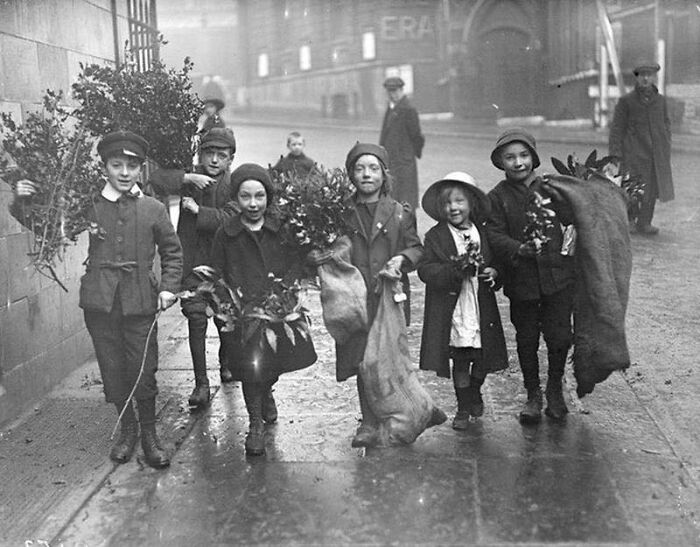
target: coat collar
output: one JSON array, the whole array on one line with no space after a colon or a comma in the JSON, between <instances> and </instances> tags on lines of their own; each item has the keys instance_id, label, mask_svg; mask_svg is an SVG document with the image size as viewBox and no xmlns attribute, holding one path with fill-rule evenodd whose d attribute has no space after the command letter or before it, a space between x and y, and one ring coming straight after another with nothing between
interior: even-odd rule
<instances>
[{"instance_id":1,"label":"coat collar","mask_svg":"<svg viewBox=\"0 0 700 547\"><path fill-rule=\"evenodd\" d=\"M397 203L386 194L380 196L374 216L371 233L366 234L357 209L358 203L355 197L350 198L349 203L354 208L348 220L351 226L368 241L372 241L381 233L386 233L386 226L392 216L396 215L397 207Z\"/></svg>"},{"instance_id":2,"label":"coat collar","mask_svg":"<svg viewBox=\"0 0 700 547\"><path fill-rule=\"evenodd\" d=\"M235 214L226 221L223 226L223 230L226 235L230 237L235 237L243 231L249 231L247 227L242 222L239 214ZM267 230L273 233L277 233L280 228L280 223L278 219L267 215L265 217L265 221L261 229L263 230Z\"/></svg>"}]
</instances>

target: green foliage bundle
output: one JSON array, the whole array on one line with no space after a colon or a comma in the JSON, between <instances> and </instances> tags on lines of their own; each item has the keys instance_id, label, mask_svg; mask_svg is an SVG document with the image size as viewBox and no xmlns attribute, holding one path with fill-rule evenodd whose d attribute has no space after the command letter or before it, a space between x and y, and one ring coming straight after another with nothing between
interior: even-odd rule
<instances>
[{"instance_id":1,"label":"green foliage bundle","mask_svg":"<svg viewBox=\"0 0 700 547\"><path fill-rule=\"evenodd\" d=\"M43 111L30 114L23 126L17 126L8 114L2 113L3 139L3 148L13 161L6 158L0 164L0 173L5 181L13 185L23 179L32 180L37 186L37 192L32 199L20 200L18 207L18 218L34 235L32 248L30 255L38 272L55 280L65 289L56 274L56 263L63 259L65 248L76 241L80 233L87 229L98 230L97 226L92 225L89 219L89 211L104 184L99 164L91 153L95 139L91 134L75 123L71 116L60 104L62 94L48 91L44 98Z\"/></svg>"},{"instance_id":2,"label":"green foliage bundle","mask_svg":"<svg viewBox=\"0 0 700 547\"><path fill-rule=\"evenodd\" d=\"M167 69L156 60L146 72L138 72L126 63L117 68L94 64L81 66L82 70L73 86L73 96L80 104L74 115L97 137L114 130L129 130L141 135L150 143L149 158L163 168L190 169L192 162L191 138L196 133L198 119L204 104L191 89L192 85L189 74L194 64L186 57L181 70Z\"/></svg>"}]
</instances>

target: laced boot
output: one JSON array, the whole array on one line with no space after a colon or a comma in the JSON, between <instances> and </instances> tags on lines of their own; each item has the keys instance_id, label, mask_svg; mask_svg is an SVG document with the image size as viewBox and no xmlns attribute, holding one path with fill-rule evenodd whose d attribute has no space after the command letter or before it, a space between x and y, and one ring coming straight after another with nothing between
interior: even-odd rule
<instances>
[{"instance_id":1,"label":"laced boot","mask_svg":"<svg viewBox=\"0 0 700 547\"><path fill-rule=\"evenodd\" d=\"M195 386L188 400L189 405L192 407L201 407L205 406L209 403L211 394L209 383L207 378L195 378Z\"/></svg>"},{"instance_id":2,"label":"laced boot","mask_svg":"<svg viewBox=\"0 0 700 547\"><path fill-rule=\"evenodd\" d=\"M278 418L278 412L273 394L272 388L270 388L265 396L263 400L262 412L262 416L263 420L266 424L272 424L276 422Z\"/></svg>"},{"instance_id":3,"label":"laced boot","mask_svg":"<svg viewBox=\"0 0 700 547\"><path fill-rule=\"evenodd\" d=\"M538 423L541 419L542 399L542 393L539 387L531 389L528 389L528 398L520 413L519 418L521 423L526 424Z\"/></svg>"},{"instance_id":4,"label":"laced boot","mask_svg":"<svg viewBox=\"0 0 700 547\"><path fill-rule=\"evenodd\" d=\"M564 420L568 411L562 389L562 379L564 375L566 361L568 350L562 350L560 351L550 351L548 355L549 366L548 371L548 378L545 391L547 403L547 407L545 412L548 417L557 420Z\"/></svg>"},{"instance_id":5,"label":"laced boot","mask_svg":"<svg viewBox=\"0 0 700 547\"><path fill-rule=\"evenodd\" d=\"M138 400L139 419L141 427L141 445L143 450L146 463L150 466L158 469L170 466L170 458L168 454L162 447L158 438L156 431L155 398Z\"/></svg>"},{"instance_id":6,"label":"laced boot","mask_svg":"<svg viewBox=\"0 0 700 547\"><path fill-rule=\"evenodd\" d=\"M131 402L129 404L122 417L120 427L120 433L118 438L113 445L110 452L110 459L117 463L123 464L129 461L133 455L138 437L138 423ZM124 406L123 404L116 404L118 415Z\"/></svg>"},{"instance_id":7,"label":"laced boot","mask_svg":"<svg viewBox=\"0 0 700 547\"><path fill-rule=\"evenodd\" d=\"M357 383L358 395L362 417L361 423L356 432L351 442L351 447L370 447L376 445L378 438L378 420L370 408L365 391L364 385L358 374Z\"/></svg>"},{"instance_id":8,"label":"laced boot","mask_svg":"<svg viewBox=\"0 0 700 547\"><path fill-rule=\"evenodd\" d=\"M262 414L264 392L260 383L248 382L243 382L243 389L244 398L249 417L249 430L246 436L245 443L245 451L248 456L260 456L265 454L264 424Z\"/></svg>"}]
</instances>

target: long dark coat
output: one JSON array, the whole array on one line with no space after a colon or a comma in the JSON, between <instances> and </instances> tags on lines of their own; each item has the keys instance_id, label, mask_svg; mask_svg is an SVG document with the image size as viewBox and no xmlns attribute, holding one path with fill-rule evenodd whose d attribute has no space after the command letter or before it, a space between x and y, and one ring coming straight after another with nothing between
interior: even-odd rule
<instances>
[{"instance_id":1,"label":"long dark coat","mask_svg":"<svg viewBox=\"0 0 700 547\"><path fill-rule=\"evenodd\" d=\"M497 184L488 194L491 205L491 210L487 230L488 241L498 263L502 265L502 277L505 295L512 300L537 300L543 295L551 295L573 284L575 280L575 263L573 257L561 255L562 239L562 228L558 217L551 218L552 226L547 230L547 234L551 239L537 257L521 257L516 254L524 239L523 232L527 222L527 216L532 190L521 182L505 179Z\"/></svg>"},{"instance_id":2,"label":"long dark coat","mask_svg":"<svg viewBox=\"0 0 700 547\"><path fill-rule=\"evenodd\" d=\"M368 318L370 327L376 313L379 297L375 292L379 272L392 257L400 254L406 258L402 280L404 291L408 298L405 307L407 311L410 307L410 291L407 273L415 268L423 254L423 247L417 232L415 215L409 205L399 203L387 195L383 195L378 202L373 221L371 234L366 233L356 209L350 210L346 219L352 244L351 255L351 262L361 273L367 287ZM367 333L359 333L343 345L336 344L336 374L338 380L344 380L357 373L359 363L363 358ZM410 318L407 312L407 323Z\"/></svg>"},{"instance_id":3,"label":"long dark coat","mask_svg":"<svg viewBox=\"0 0 700 547\"><path fill-rule=\"evenodd\" d=\"M654 88L654 92L648 100L636 89L621 98L616 105L609 135L609 154L621 157L625 167L635 174L640 175L645 182L657 185L659 200L663 202L674 199L674 191L670 160L671 148L671 127L666 98Z\"/></svg>"},{"instance_id":4,"label":"long dark coat","mask_svg":"<svg viewBox=\"0 0 700 547\"><path fill-rule=\"evenodd\" d=\"M211 251L210 265L222 273L225 280L231 288L240 288L244 301L255 300L266 292L270 285L268 273L289 282L300 276L302 270L283 244L279 234L279 224L275 219L267 218L260 232L254 233L242 224L240 217L236 215L226 220L215 234ZM286 339L280 327L278 338L280 344L277 354L267 352L261 356L257 349L259 339L253 339L250 344L241 345L241 332L238 328L232 333L222 333L222 342L226 344L227 364L236 380L249 381L267 381L276 379L279 374L308 367L317 360L312 344L304 344L299 336L295 336L298 348L303 354L294 351L291 344L283 343ZM252 361L262 356L257 364Z\"/></svg>"},{"instance_id":5,"label":"long dark coat","mask_svg":"<svg viewBox=\"0 0 700 547\"><path fill-rule=\"evenodd\" d=\"M197 215L181 209L177 229L177 233L182 245L184 261L183 270L183 288L192 288L200 282L194 277L190 275L194 267L211 262L209 256L215 232L224 222L236 213L231 194L230 172L226 171L217 176L214 183L202 191L189 184L184 184L185 171L174 169L160 169L153 172L150 178L151 187L160 195L179 195L183 197L192 197L200 207ZM203 172L197 169L198 174Z\"/></svg>"},{"instance_id":6,"label":"long dark coat","mask_svg":"<svg viewBox=\"0 0 700 547\"><path fill-rule=\"evenodd\" d=\"M417 110L412 106L407 97L404 96L393 108L387 108L382 125L379 144L387 150L388 154L389 168L394 180L394 186L392 190L392 196L401 203L407 202L415 209L419 206L418 191L418 179L416 158L421 158L425 139L421 131L419 119Z\"/></svg>"},{"instance_id":7,"label":"long dark coat","mask_svg":"<svg viewBox=\"0 0 700 547\"><path fill-rule=\"evenodd\" d=\"M453 312L461 290L463 279L451 265L449 257L457 254L456 246L448 225L444 222L440 222L425 234L425 254L418 267L418 275L426 285L423 328L420 355L420 369L434 371L441 377L450 378L449 345ZM480 327L483 359L486 370L492 372L505 369L508 365L508 357L500 315L493 290L484 281L480 280L477 294L480 314ZM492 263L493 258L484 227L477 226L481 241L481 250L486 265L497 267Z\"/></svg>"}]
</instances>

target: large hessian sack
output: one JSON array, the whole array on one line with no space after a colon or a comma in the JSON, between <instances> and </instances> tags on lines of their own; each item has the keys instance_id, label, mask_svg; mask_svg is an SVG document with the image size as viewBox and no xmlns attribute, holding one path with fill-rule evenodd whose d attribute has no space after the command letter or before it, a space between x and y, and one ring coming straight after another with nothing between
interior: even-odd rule
<instances>
[{"instance_id":1,"label":"large hessian sack","mask_svg":"<svg viewBox=\"0 0 700 547\"><path fill-rule=\"evenodd\" d=\"M412 364L409 352L404 313L402 304L394 301L394 289L398 281L380 277L381 295L377 313L369 332L363 361L360 365L359 372L366 390L369 406L380 422L378 446L412 443L426 428L444 421L444 414L436 408L431 397L420 383L417 374L417 367ZM442 416L438 421L434 420L437 415Z\"/></svg>"},{"instance_id":2,"label":"large hessian sack","mask_svg":"<svg viewBox=\"0 0 700 547\"><path fill-rule=\"evenodd\" d=\"M362 275L358 269L350 263L350 256L351 242L349 237L343 236L335 241L331 247L334 252L332 260L319 266L317 270L321 287L320 294L323 318L326 328L337 343L343 344L357 331L366 331L367 325L367 289Z\"/></svg>"}]
</instances>

